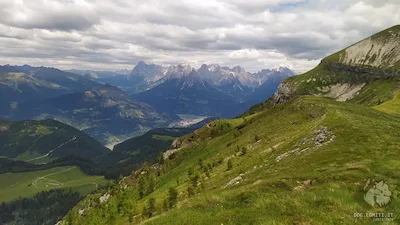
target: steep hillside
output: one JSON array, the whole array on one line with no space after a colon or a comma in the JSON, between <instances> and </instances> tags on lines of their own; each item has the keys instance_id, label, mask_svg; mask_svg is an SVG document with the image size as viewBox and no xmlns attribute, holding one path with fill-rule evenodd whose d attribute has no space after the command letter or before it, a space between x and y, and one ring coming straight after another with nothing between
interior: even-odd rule
<instances>
[{"instance_id":1,"label":"steep hillside","mask_svg":"<svg viewBox=\"0 0 400 225\"><path fill-rule=\"evenodd\" d=\"M360 64L352 65L347 59L338 57L344 51L323 60L318 67L303 75L287 79L272 99L253 108L242 116L235 119L214 121L188 135L176 139L170 149L165 152L157 164L144 166L114 186L88 196L66 215L61 223L65 225L84 224L278 224L369 224L380 221L386 224L400 224L400 203L398 198L400 166L400 126L398 90L398 78L395 72L397 56L390 55L393 59L381 59L382 66L361 62L358 57L364 54L353 52ZM372 36L388 38L384 42L391 43L398 26ZM391 51L396 52L397 45Z\"/></svg>"},{"instance_id":2,"label":"steep hillside","mask_svg":"<svg viewBox=\"0 0 400 225\"><path fill-rule=\"evenodd\" d=\"M300 76L292 77L283 82L274 97L274 102L278 103L286 101L295 96L307 94L319 96L324 96L333 98L339 101L345 101L354 98L354 102L370 105L377 105L392 98L398 86L398 78L400 74L400 25L385 30L359 42L322 60L320 64L314 69ZM382 82L386 86L386 90L376 91L373 87L378 86L382 87Z\"/></svg>"},{"instance_id":3,"label":"steep hillside","mask_svg":"<svg viewBox=\"0 0 400 225\"><path fill-rule=\"evenodd\" d=\"M114 149L110 153L99 158L96 160L109 164L118 164L133 165L134 168L139 168L144 162L151 163L155 163L159 158L160 153L161 153L169 149L169 148L177 137L180 137L190 133L197 129L198 129L205 125L209 122L213 120L213 118L209 118L187 127L157 128L151 130L140 136L134 137L127 140L114 146Z\"/></svg>"},{"instance_id":4,"label":"steep hillside","mask_svg":"<svg viewBox=\"0 0 400 225\"><path fill-rule=\"evenodd\" d=\"M161 126L165 126L175 118L167 115L161 114L152 107L146 104L133 99L121 90L110 85L106 85L102 87L75 93L60 96L55 98L39 101L25 103L20 105L19 109L13 111L16 119L22 119L30 118L39 119L53 118L71 125L85 132L103 143L107 143L116 142L127 137L143 133L151 128Z\"/></svg>"},{"instance_id":5,"label":"steep hillside","mask_svg":"<svg viewBox=\"0 0 400 225\"><path fill-rule=\"evenodd\" d=\"M15 159L27 161L33 163L39 163L48 162L63 156L74 155L86 158L94 158L109 152L105 147L84 133L74 128L54 120L45 120L41 121L19 121L15 122L7 121L0 121L0 156Z\"/></svg>"},{"instance_id":6,"label":"steep hillside","mask_svg":"<svg viewBox=\"0 0 400 225\"><path fill-rule=\"evenodd\" d=\"M146 161L151 163L155 163L160 153L169 149L174 139L187 134L193 130L189 128L157 128L151 130L140 136L129 139L115 146L112 152L111 152L106 156L102 157L100 160L107 163L115 163L134 164L137 168Z\"/></svg>"},{"instance_id":7,"label":"steep hillside","mask_svg":"<svg viewBox=\"0 0 400 225\"><path fill-rule=\"evenodd\" d=\"M140 222L147 224L203 224L207 223L226 224L272 224L271 219L277 224L299 223L308 224L318 220L317 224L369 224L374 218L355 218L353 213L379 212L399 214L399 203L397 197L399 171L398 164L400 118L363 106L347 103L342 103L318 97L301 97L269 110L244 118L214 122L196 132L180 139L187 144L178 146L163 164L141 170L111 189L92 195L84 200L65 217L66 224L85 224L92 220L95 225L96 218L109 224L134 224ZM385 207L371 207L363 198L370 188L367 181L386 181L390 189L392 202ZM123 204L124 196L133 196L135 200L129 208L120 208L120 215L111 217L114 205ZM154 181L153 187L145 186L145 191L141 187L144 178ZM109 195L107 202L93 204L96 198ZM81 209L87 210L83 216L73 217ZM177 198L171 200L171 188L177 192ZM149 202L154 201L154 207L149 214ZM396 216L394 221L399 222Z\"/></svg>"}]
</instances>

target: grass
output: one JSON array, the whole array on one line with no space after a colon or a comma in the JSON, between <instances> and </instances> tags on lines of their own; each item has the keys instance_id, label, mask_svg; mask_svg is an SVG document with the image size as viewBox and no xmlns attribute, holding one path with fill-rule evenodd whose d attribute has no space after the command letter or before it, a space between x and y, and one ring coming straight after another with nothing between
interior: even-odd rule
<instances>
[{"instance_id":1,"label":"grass","mask_svg":"<svg viewBox=\"0 0 400 225\"><path fill-rule=\"evenodd\" d=\"M152 139L160 140L165 141L172 141L176 138L174 137L173 137L166 135L153 134L152 137Z\"/></svg>"},{"instance_id":2,"label":"grass","mask_svg":"<svg viewBox=\"0 0 400 225\"><path fill-rule=\"evenodd\" d=\"M394 98L381 104L382 105L375 106L374 108L380 111L395 115L400 116L400 91L398 91Z\"/></svg>"},{"instance_id":3,"label":"grass","mask_svg":"<svg viewBox=\"0 0 400 225\"><path fill-rule=\"evenodd\" d=\"M42 125L38 125L38 127L36 129L35 134L38 135L49 135L53 133L53 131L49 129L49 127Z\"/></svg>"},{"instance_id":4,"label":"grass","mask_svg":"<svg viewBox=\"0 0 400 225\"><path fill-rule=\"evenodd\" d=\"M85 174L77 167L56 167L51 169L39 171L19 173L10 173L0 174L0 202L8 202L19 198L20 197L33 197L37 192L58 188L71 189L75 191L79 191L82 195L85 195L101 186L106 184L107 182L103 177L97 176L89 176Z\"/></svg>"},{"instance_id":5,"label":"grass","mask_svg":"<svg viewBox=\"0 0 400 225\"><path fill-rule=\"evenodd\" d=\"M150 198L156 198L156 214L150 220L137 215L133 223L152 224L370 224L373 218L355 218L354 213L381 212L395 214L394 222L385 224L399 224L400 204L398 197L400 182L400 118L362 105L337 102L326 98L305 96L248 117L231 120L221 120L213 122L211 128L204 127L197 131L197 135L188 135L184 138L192 138L194 144L176 153L175 158L170 162L173 166L156 178L156 191L143 199L139 199L138 195L132 195L136 200L135 212L139 214ZM365 193L363 189L368 179L383 180L387 182L392 193L392 202L386 207L372 207L362 199ZM189 198L187 192L188 182L188 171L192 166L200 175L200 185L196 196ZM179 203L174 209L164 212L162 205L167 196L170 187L175 187L179 194ZM326 140L320 148L315 145L315 131L327 126ZM199 166L199 159L205 165L209 164L214 165L209 179ZM225 188L226 183L243 173L243 180L233 186ZM275 158L296 149L303 150L308 148L305 152L289 154L278 162ZM83 208L91 202L89 198L76 207ZM127 218L121 217L118 224L130 224ZM226 165L228 160L232 160L234 167L228 171ZM134 183L131 176L121 186ZM246 154L241 156L237 152L245 146ZM203 138L207 134L219 134L209 138ZM137 190L137 186L133 185L128 190ZM121 190L117 185L116 190Z\"/></svg>"},{"instance_id":6,"label":"grass","mask_svg":"<svg viewBox=\"0 0 400 225\"><path fill-rule=\"evenodd\" d=\"M365 107L346 103L337 103L326 99L310 97L304 97L287 105L278 107L262 115L253 123L245 127L242 136L236 140L234 145L247 146L249 150L245 157L233 157L234 167L232 171L228 171L222 166L215 168L212 177L206 181L206 188L198 197L190 198L184 197L185 184L178 187L181 192L182 200L178 208L150 220L145 224L168 224L173 221L177 224L267 224L331 224L335 223L354 224L366 224L372 222L369 218L354 219L355 212L391 212L400 215L397 189L400 183L397 179L400 175L399 162L400 119ZM230 133L212 140L203 145L190 148L181 153L184 158L183 163L161 178L160 186L152 196L158 199L165 198L167 186L174 186L174 177L180 176L180 180L184 180L187 167L194 165L199 158L203 158L205 163L213 160L213 155L220 154L225 160L235 152L234 148L226 148L227 140L233 140ZM387 180L393 193L393 202L386 208L373 208L364 202L362 188L368 178ZM298 144L304 137L312 137L312 131L326 125L329 131L337 137L334 141L319 148L313 147L314 143L304 145ZM314 149L299 155L291 155L276 163L274 158L297 147L305 148L309 147ZM221 188L230 180L240 173L245 173L243 182L227 190ZM316 180L316 185L296 190L304 180ZM252 143L252 137L255 133L262 138L259 143ZM278 113L285 116L276 117ZM265 130L259 128L265 126Z\"/></svg>"},{"instance_id":7,"label":"grass","mask_svg":"<svg viewBox=\"0 0 400 225\"><path fill-rule=\"evenodd\" d=\"M394 78L380 79L375 81L369 84L361 90L359 94L349 101L350 102L372 107L372 106L376 106L390 100L395 96L395 92L398 88L400 83L400 79L393 77Z\"/></svg>"}]
</instances>

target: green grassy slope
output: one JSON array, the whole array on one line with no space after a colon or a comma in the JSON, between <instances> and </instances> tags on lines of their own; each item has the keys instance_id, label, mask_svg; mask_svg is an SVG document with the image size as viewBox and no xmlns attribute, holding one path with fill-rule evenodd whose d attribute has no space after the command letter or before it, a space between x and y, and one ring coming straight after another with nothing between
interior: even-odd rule
<instances>
[{"instance_id":1,"label":"green grassy slope","mask_svg":"<svg viewBox=\"0 0 400 225\"><path fill-rule=\"evenodd\" d=\"M60 188L71 189L79 192L83 195L85 195L101 186L106 184L107 182L102 176L89 176L85 174L78 168L74 166L68 167L55 167L47 170L19 173L8 173L0 174L0 202L6 202L17 199L20 197L32 197L38 192L50 190L56 188Z\"/></svg>"},{"instance_id":2,"label":"green grassy slope","mask_svg":"<svg viewBox=\"0 0 400 225\"><path fill-rule=\"evenodd\" d=\"M383 104L375 106L374 108L381 111L391 114L395 115L400 116L400 92L398 91L394 97L394 98L388 101L383 103Z\"/></svg>"},{"instance_id":3,"label":"green grassy slope","mask_svg":"<svg viewBox=\"0 0 400 225\"><path fill-rule=\"evenodd\" d=\"M99 160L106 163L120 163L141 164L145 161L149 162L154 163L161 152L168 150L175 138L179 137L193 131L193 129L187 128L156 128L140 136L129 139L115 146L112 152L98 159Z\"/></svg>"},{"instance_id":4,"label":"green grassy slope","mask_svg":"<svg viewBox=\"0 0 400 225\"><path fill-rule=\"evenodd\" d=\"M135 216L131 220L132 224L139 222L146 224L307 224L366 224L373 222L371 218L354 218L354 212L389 212L399 215L399 203L397 199L400 171L399 162L400 118L360 105L341 103L318 97L301 97L258 114L242 119L220 121L219 124L230 124L221 129L218 125L208 129L216 129L214 138L204 140L198 139L189 146L175 153L173 159L167 161L161 171L161 175L155 179L156 187L153 193L143 199L139 199L136 176L131 177L107 192L111 193L120 190L120 186L128 185L126 192L136 199L135 206L132 210ZM392 201L387 207L372 207L363 200L364 187L368 179L383 180L387 182L392 193ZM128 216L121 215L111 219L99 212L113 206L99 204L91 207L89 215L76 219L76 224L88 224L93 215L107 218L110 224L130 224ZM179 201L176 207L169 211L163 210L163 201L168 198L169 187L176 187ZM154 198L156 207L152 218L148 219L141 213L150 198ZM200 176L194 188L195 196L188 197L188 187L192 185L188 177L189 169ZM77 213L76 209L84 208L93 203L90 199L93 195L79 204L70 214ZM242 174L238 184L226 187L228 182ZM318 147L315 142L318 134L323 133L324 139ZM111 201L117 203L122 200L121 193ZM228 170L227 161L232 161L232 168ZM400 222L396 216L396 223Z\"/></svg>"},{"instance_id":5,"label":"green grassy slope","mask_svg":"<svg viewBox=\"0 0 400 225\"><path fill-rule=\"evenodd\" d=\"M91 158L106 154L109 152L107 149L95 140L77 129L53 120L44 120L42 121L0 121L0 156L26 161L33 163L43 163L48 162L63 156L75 155L87 158Z\"/></svg>"}]
</instances>

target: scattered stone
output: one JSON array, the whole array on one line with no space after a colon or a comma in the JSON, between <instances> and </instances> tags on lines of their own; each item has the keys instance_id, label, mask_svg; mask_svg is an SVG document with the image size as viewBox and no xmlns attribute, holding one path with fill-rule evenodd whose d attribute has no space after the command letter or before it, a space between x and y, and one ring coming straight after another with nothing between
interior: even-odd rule
<instances>
[{"instance_id":1,"label":"scattered stone","mask_svg":"<svg viewBox=\"0 0 400 225\"><path fill-rule=\"evenodd\" d=\"M309 142L308 138L303 138L301 144L303 144L303 145L308 143Z\"/></svg>"},{"instance_id":2,"label":"scattered stone","mask_svg":"<svg viewBox=\"0 0 400 225\"><path fill-rule=\"evenodd\" d=\"M306 189L316 185L316 181L314 180L309 179L302 182L298 181L296 182L299 184L301 185L295 187L294 190L298 190L297 191Z\"/></svg>"},{"instance_id":3,"label":"scattered stone","mask_svg":"<svg viewBox=\"0 0 400 225\"><path fill-rule=\"evenodd\" d=\"M322 127L318 130L316 130L312 133L316 135L317 135L315 139L315 146L319 147L322 146L322 145L325 141L327 137L328 131L327 132L327 127Z\"/></svg>"},{"instance_id":4,"label":"scattered stone","mask_svg":"<svg viewBox=\"0 0 400 225\"><path fill-rule=\"evenodd\" d=\"M332 142L335 140L336 136L334 135L331 136L329 141Z\"/></svg>"},{"instance_id":5,"label":"scattered stone","mask_svg":"<svg viewBox=\"0 0 400 225\"><path fill-rule=\"evenodd\" d=\"M176 149L180 147L181 143L179 139L178 138L174 140L171 146L172 149Z\"/></svg>"},{"instance_id":6,"label":"scattered stone","mask_svg":"<svg viewBox=\"0 0 400 225\"><path fill-rule=\"evenodd\" d=\"M86 209L79 209L78 213L80 217L81 216L86 212Z\"/></svg>"},{"instance_id":7,"label":"scattered stone","mask_svg":"<svg viewBox=\"0 0 400 225\"><path fill-rule=\"evenodd\" d=\"M104 195L99 198L100 203L102 203L108 201L108 199L112 196L110 194L106 193Z\"/></svg>"},{"instance_id":8,"label":"scattered stone","mask_svg":"<svg viewBox=\"0 0 400 225\"><path fill-rule=\"evenodd\" d=\"M230 181L222 188L226 189L225 188L241 183L239 182L244 179L241 177L245 175L244 174L240 174L240 175L234 178Z\"/></svg>"},{"instance_id":9,"label":"scattered stone","mask_svg":"<svg viewBox=\"0 0 400 225\"><path fill-rule=\"evenodd\" d=\"M180 150L182 149L180 148L176 148L178 149L173 149L167 150L167 151L163 153L163 156L166 161L167 158L168 160L170 156L174 154L174 153L179 151Z\"/></svg>"},{"instance_id":10,"label":"scattered stone","mask_svg":"<svg viewBox=\"0 0 400 225\"><path fill-rule=\"evenodd\" d=\"M301 151L296 153L296 154L300 154L309 150L310 150L310 148L306 148L302 150Z\"/></svg>"},{"instance_id":11,"label":"scattered stone","mask_svg":"<svg viewBox=\"0 0 400 225\"><path fill-rule=\"evenodd\" d=\"M290 155L294 154L298 155L312 149L308 148L306 148L301 150L300 148L295 148L297 149L292 150L282 154L283 155L278 155L280 156L276 157L276 160L275 158L276 162L278 162L284 158L288 157Z\"/></svg>"}]
</instances>

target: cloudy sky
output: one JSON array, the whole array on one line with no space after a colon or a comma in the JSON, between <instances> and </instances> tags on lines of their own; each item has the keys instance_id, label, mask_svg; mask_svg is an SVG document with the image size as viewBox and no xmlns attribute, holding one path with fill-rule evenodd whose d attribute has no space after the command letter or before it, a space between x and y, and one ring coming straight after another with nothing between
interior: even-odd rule
<instances>
[{"instance_id":1,"label":"cloudy sky","mask_svg":"<svg viewBox=\"0 0 400 225\"><path fill-rule=\"evenodd\" d=\"M131 69L140 60L166 65L175 64L191 64L196 67L204 63L216 63L226 66L240 65L252 72L265 68L274 68L280 66L287 66L298 72L304 72L319 63L320 59L378 31L400 23L400 0L213 0L0 0L0 64L29 64L37 66L52 66L64 69L89 69L106 70Z\"/></svg>"}]
</instances>

